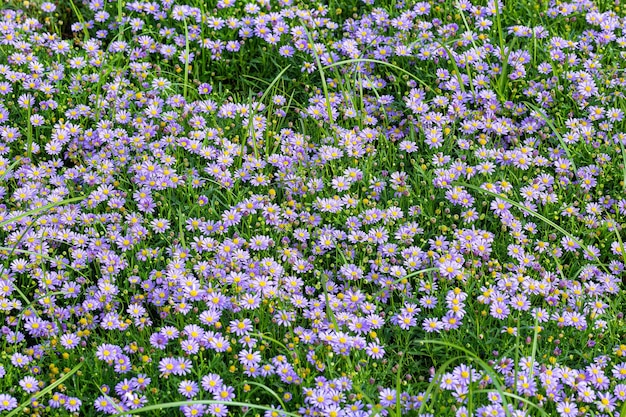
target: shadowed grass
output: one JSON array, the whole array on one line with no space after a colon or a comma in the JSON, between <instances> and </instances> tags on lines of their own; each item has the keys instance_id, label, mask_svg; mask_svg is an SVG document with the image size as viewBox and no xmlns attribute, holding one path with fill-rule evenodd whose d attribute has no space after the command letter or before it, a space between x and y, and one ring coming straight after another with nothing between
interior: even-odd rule
<instances>
[{"instance_id":1,"label":"shadowed grass","mask_svg":"<svg viewBox=\"0 0 626 417\"><path fill-rule=\"evenodd\" d=\"M248 119L248 133L252 139L253 143L253 148L255 155L255 157L259 158L259 151L256 140L256 136L252 128L253 120L255 113L255 106L250 105L250 109L251 113ZM288 65L280 71L269 84L269 86L267 87L259 100L260 103L263 103L274 87L291 66L292 65Z\"/></svg>"}]
</instances>

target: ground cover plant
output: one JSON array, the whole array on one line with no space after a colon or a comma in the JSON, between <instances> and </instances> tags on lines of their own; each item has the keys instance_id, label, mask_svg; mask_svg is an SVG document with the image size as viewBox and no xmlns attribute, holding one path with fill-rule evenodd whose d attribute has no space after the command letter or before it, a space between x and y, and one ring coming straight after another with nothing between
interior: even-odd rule
<instances>
[{"instance_id":1,"label":"ground cover plant","mask_svg":"<svg viewBox=\"0 0 626 417\"><path fill-rule=\"evenodd\" d=\"M261 416L626 416L625 227L626 212L625 17L619 2L434 1L164 0L61 0L54 2L9 0L0 11L0 413L11 416L99 416L106 415Z\"/></svg>"}]
</instances>

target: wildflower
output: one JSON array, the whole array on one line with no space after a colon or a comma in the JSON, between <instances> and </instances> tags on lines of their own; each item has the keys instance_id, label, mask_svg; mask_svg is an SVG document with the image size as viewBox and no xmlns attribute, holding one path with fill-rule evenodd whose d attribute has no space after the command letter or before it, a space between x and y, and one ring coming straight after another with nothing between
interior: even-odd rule
<instances>
[{"instance_id":1,"label":"wildflower","mask_svg":"<svg viewBox=\"0 0 626 417\"><path fill-rule=\"evenodd\" d=\"M176 369L177 365L177 363L175 359L171 358L164 358L160 360L159 365L159 372L160 370L162 376L166 377L170 374L174 373Z\"/></svg>"},{"instance_id":2,"label":"wildflower","mask_svg":"<svg viewBox=\"0 0 626 417\"><path fill-rule=\"evenodd\" d=\"M449 260L447 259L439 265L439 271L443 277L448 278L454 278L461 274L462 264L454 260Z\"/></svg>"},{"instance_id":3,"label":"wildflower","mask_svg":"<svg viewBox=\"0 0 626 417\"><path fill-rule=\"evenodd\" d=\"M25 392L29 393L33 393L39 391L39 381L33 377L31 376L26 376L19 381L19 384Z\"/></svg>"},{"instance_id":4,"label":"wildflower","mask_svg":"<svg viewBox=\"0 0 626 417\"><path fill-rule=\"evenodd\" d=\"M390 388L384 388L379 394L379 396L380 404L385 407L391 407L395 406L396 402L396 391Z\"/></svg>"},{"instance_id":5,"label":"wildflower","mask_svg":"<svg viewBox=\"0 0 626 417\"><path fill-rule=\"evenodd\" d=\"M156 233L163 233L168 230L170 226L170 222L166 219L154 219L150 224L153 229Z\"/></svg>"},{"instance_id":6,"label":"wildflower","mask_svg":"<svg viewBox=\"0 0 626 417\"><path fill-rule=\"evenodd\" d=\"M82 404L82 402L79 398L73 397L68 397L66 401L65 407L68 411L73 412L78 412Z\"/></svg>"},{"instance_id":7,"label":"wildflower","mask_svg":"<svg viewBox=\"0 0 626 417\"><path fill-rule=\"evenodd\" d=\"M490 312L492 316L498 319L503 319L507 317L510 313L510 311L507 305L502 302L496 302L491 304L490 308Z\"/></svg>"},{"instance_id":8,"label":"wildflower","mask_svg":"<svg viewBox=\"0 0 626 417\"><path fill-rule=\"evenodd\" d=\"M408 330L410 327L414 327L417 323L415 318L413 315L409 314L401 314L397 316L396 315L395 320L399 327L404 330Z\"/></svg>"},{"instance_id":9,"label":"wildflower","mask_svg":"<svg viewBox=\"0 0 626 417\"><path fill-rule=\"evenodd\" d=\"M234 398L235 400L235 395L234 388L229 386L223 385L217 389L213 392L213 396L215 400L228 402L233 400Z\"/></svg>"},{"instance_id":10,"label":"wildflower","mask_svg":"<svg viewBox=\"0 0 626 417\"><path fill-rule=\"evenodd\" d=\"M569 252L576 252L576 250L580 248L580 245L574 240L568 236L564 236L561 240L561 242L563 249Z\"/></svg>"},{"instance_id":11,"label":"wildflower","mask_svg":"<svg viewBox=\"0 0 626 417\"><path fill-rule=\"evenodd\" d=\"M494 212L497 215L501 215L508 211L507 210L511 208L512 206L511 204L501 199L497 198L491 203L490 207Z\"/></svg>"},{"instance_id":12,"label":"wildflower","mask_svg":"<svg viewBox=\"0 0 626 417\"><path fill-rule=\"evenodd\" d=\"M426 318L422 324L422 328L428 333L435 332L440 332L444 327L443 323L440 321L436 319L430 318Z\"/></svg>"},{"instance_id":13,"label":"wildflower","mask_svg":"<svg viewBox=\"0 0 626 417\"><path fill-rule=\"evenodd\" d=\"M212 416L217 417L224 417L229 414L228 413L228 409L225 405L217 404L211 404L209 407L208 411Z\"/></svg>"},{"instance_id":14,"label":"wildflower","mask_svg":"<svg viewBox=\"0 0 626 417\"><path fill-rule=\"evenodd\" d=\"M197 383L196 383L192 381L185 380L181 381L178 388L178 392L182 395L187 398L192 398L199 392L199 388Z\"/></svg>"},{"instance_id":15,"label":"wildflower","mask_svg":"<svg viewBox=\"0 0 626 417\"><path fill-rule=\"evenodd\" d=\"M212 91L212 87L211 85L207 83L203 83L198 86L198 90L199 94L205 94L203 95L210 94Z\"/></svg>"},{"instance_id":16,"label":"wildflower","mask_svg":"<svg viewBox=\"0 0 626 417\"><path fill-rule=\"evenodd\" d=\"M16 399L13 397L7 394L0 394L0 411L9 411L17 407L18 404Z\"/></svg>"},{"instance_id":17,"label":"wildflower","mask_svg":"<svg viewBox=\"0 0 626 417\"><path fill-rule=\"evenodd\" d=\"M369 342L366 348L366 351L367 355L375 359L381 359L385 356L385 352L384 348L380 345L376 343L372 342Z\"/></svg>"},{"instance_id":18,"label":"wildflower","mask_svg":"<svg viewBox=\"0 0 626 417\"><path fill-rule=\"evenodd\" d=\"M201 404L193 404L191 405L187 405L181 406L181 412L182 410L184 416L187 417L199 417L203 416L206 412L207 407L205 405Z\"/></svg>"},{"instance_id":19,"label":"wildflower","mask_svg":"<svg viewBox=\"0 0 626 417\"><path fill-rule=\"evenodd\" d=\"M576 404L568 401L566 400L567 401L559 402L557 404L557 411L561 417L572 417L576 416L578 412L578 408Z\"/></svg>"},{"instance_id":20,"label":"wildflower","mask_svg":"<svg viewBox=\"0 0 626 417\"><path fill-rule=\"evenodd\" d=\"M60 340L61 344L61 345L67 349L73 349L78 346L80 340L75 334L71 333L67 334L62 335Z\"/></svg>"}]
</instances>

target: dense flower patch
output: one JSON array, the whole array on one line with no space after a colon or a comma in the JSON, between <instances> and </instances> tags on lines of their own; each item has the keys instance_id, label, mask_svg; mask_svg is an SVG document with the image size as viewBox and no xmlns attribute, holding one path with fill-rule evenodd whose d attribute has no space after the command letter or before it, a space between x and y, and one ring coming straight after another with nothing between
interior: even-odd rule
<instances>
[{"instance_id":1,"label":"dense flower patch","mask_svg":"<svg viewBox=\"0 0 626 417\"><path fill-rule=\"evenodd\" d=\"M0 13L0 309L1 320L0 411L30 416L168 414L171 406L183 416L300 415L339 417L422 415L485 416L614 416L626 408L626 328L624 316L626 144L624 56L626 21L618 3L589 2L379 2L235 1L132 1L79 0L6 6Z\"/></svg>"}]
</instances>

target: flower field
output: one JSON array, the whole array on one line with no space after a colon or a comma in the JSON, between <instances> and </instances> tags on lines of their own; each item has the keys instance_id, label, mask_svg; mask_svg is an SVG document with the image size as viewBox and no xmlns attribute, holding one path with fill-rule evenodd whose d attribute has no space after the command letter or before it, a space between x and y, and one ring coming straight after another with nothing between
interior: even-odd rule
<instances>
[{"instance_id":1,"label":"flower field","mask_svg":"<svg viewBox=\"0 0 626 417\"><path fill-rule=\"evenodd\" d=\"M382 0L59 0L55 2L4 0L0 14L0 416L257 416L382 417L421 416L488 417L556 416L626 417L626 231L626 14L618 1Z\"/></svg>"}]
</instances>

